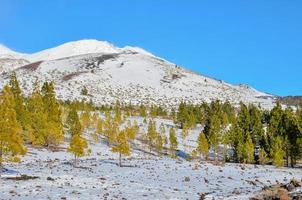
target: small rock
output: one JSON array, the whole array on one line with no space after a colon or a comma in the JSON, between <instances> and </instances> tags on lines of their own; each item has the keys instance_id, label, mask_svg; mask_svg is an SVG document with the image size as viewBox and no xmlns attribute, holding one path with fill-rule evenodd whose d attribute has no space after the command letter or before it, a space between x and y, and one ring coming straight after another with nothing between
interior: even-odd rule
<instances>
[{"instance_id":1,"label":"small rock","mask_svg":"<svg viewBox=\"0 0 302 200\"><path fill-rule=\"evenodd\" d=\"M185 182L189 182L190 180L190 178L189 177L185 177L184 180Z\"/></svg>"}]
</instances>

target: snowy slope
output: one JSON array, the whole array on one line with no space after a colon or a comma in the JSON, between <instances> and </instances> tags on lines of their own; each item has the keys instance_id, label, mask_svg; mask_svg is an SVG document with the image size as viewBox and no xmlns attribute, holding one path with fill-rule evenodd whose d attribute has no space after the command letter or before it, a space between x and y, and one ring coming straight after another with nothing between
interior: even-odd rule
<instances>
[{"instance_id":1,"label":"snowy slope","mask_svg":"<svg viewBox=\"0 0 302 200\"><path fill-rule=\"evenodd\" d=\"M135 47L130 47L118 48L108 43L95 40L82 40L80 41L70 42L48 50L29 55L23 55L22 59L32 64L22 66L12 67L17 73L23 87L30 91L32 82L37 78L42 82L46 80L55 82L58 97L62 99L83 99L91 100L98 104L106 104L113 103L117 100L127 103L138 104L142 103L147 104L159 104L167 107L176 106L182 101L194 103L208 102L218 99L222 101L229 101L234 104L238 105L240 101L258 104L265 108L269 108L273 106L274 102L274 97L244 85L234 86L227 83L194 73L158 57L142 49ZM83 85L87 87L90 95L86 97L80 94ZM2 84L6 83L8 76L1 74L0 79Z\"/></svg>"},{"instance_id":2,"label":"snowy slope","mask_svg":"<svg viewBox=\"0 0 302 200\"><path fill-rule=\"evenodd\" d=\"M21 66L22 66L31 63L24 58L28 55L15 52L8 48L3 45L0 44L0 73L5 72L7 72L15 69Z\"/></svg>"},{"instance_id":3,"label":"snowy slope","mask_svg":"<svg viewBox=\"0 0 302 200\"><path fill-rule=\"evenodd\" d=\"M85 136L90 142L91 155L81 158L77 169L72 166L73 155L67 152L66 148L68 143L63 144L59 151L53 152L40 148L34 149L29 147L29 153L23 158L21 163L3 165L8 170L2 174L3 180L0 181L0 199L24 200L39 199L134 199L142 200L155 199L200 199L200 194L206 194L205 199L232 199L242 200L249 199L264 187L279 183L285 183L294 178L298 180L302 178L301 168L276 168L272 166L261 166L242 164L228 163L224 165L214 165L210 162L197 160L189 161L182 159L172 159L167 156L157 156L157 153L150 154L148 148L138 140L134 140L131 156L122 158L124 167L120 168L116 165L118 161L118 154L111 152L111 148L102 140L96 144L92 140L90 135L87 131ZM40 177L38 179L25 181L13 181L3 179L7 177L17 176L21 174ZM143 117L133 117L130 121L137 121L140 127L139 135L146 134L147 124L143 123ZM173 121L156 118L156 124L158 128L160 124L166 125L166 134L168 134L168 127L174 126ZM197 128L190 131L190 136L195 137L201 130ZM178 139L181 143L181 138L178 134ZM175 127L177 132L182 132ZM196 147L196 143L190 143Z\"/></svg>"}]
</instances>

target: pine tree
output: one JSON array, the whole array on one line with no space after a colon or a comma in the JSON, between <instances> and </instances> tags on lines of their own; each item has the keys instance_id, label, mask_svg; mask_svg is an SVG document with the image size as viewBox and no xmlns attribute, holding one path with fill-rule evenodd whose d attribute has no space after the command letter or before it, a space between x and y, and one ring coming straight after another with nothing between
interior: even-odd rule
<instances>
[{"instance_id":1,"label":"pine tree","mask_svg":"<svg viewBox=\"0 0 302 200\"><path fill-rule=\"evenodd\" d=\"M0 168L3 162L12 161L19 161L19 155L24 155L26 152L26 148L24 147L22 135L22 129L20 125L17 120L15 107L15 102L14 95L11 90L10 86L5 86L2 91L0 95L0 114L1 112L0 119Z\"/></svg>"},{"instance_id":2,"label":"pine tree","mask_svg":"<svg viewBox=\"0 0 302 200\"><path fill-rule=\"evenodd\" d=\"M158 116L157 107L155 106L151 106L150 110L150 114L152 119L156 118Z\"/></svg>"},{"instance_id":3,"label":"pine tree","mask_svg":"<svg viewBox=\"0 0 302 200\"><path fill-rule=\"evenodd\" d=\"M302 152L302 149L300 148L299 141L302 137L302 130L300 129L298 120L291 109L286 109L282 117L280 128L282 133L286 156L287 164L288 166L288 158L290 158L290 164L293 168L296 163L296 161L299 157Z\"/></svg>"},{"instance_id":4,"label":"pine tree","mask_svg":"<svg viewBox=\"0 0 302 200\"><path fill-rule=\"evenodd\" d=\"M274 143L273 142L273 141L275 137L283 135L282 131L283 129L281 128L282 118L283 114L284 114L280 103L277 103L275 107L271 110L269 117L269 121L267 135L268 144L269 148L265 150L271 155L272 155L272 151Z\"/></svg>"},{"instance_id":5,"label":"pine tree","mask_svg":"<svg viewBox=\"0 0 302 200\"><path fill-rule=\"evenodd\" d=\"M38 86L37 80L34 84L34 90L32 94L29 98L27 105L28 113L29 111L30 122L25 126L26 132L26 138L34 145L40 145L49 147L58 145L62 142L64 138L62 125L61 114L58 101L56 99L53 84L45 82L42 88L42 95Z\"/></svg>"},{"instance_id":6,"label":"pine tree","mask_svg":"<svg viewBox=\"0 0 302 200\"><path fill-rule=\"evenodd\" d=\"M260 145L260 147L266 149L266 151L269 147L266 134L265 133L262 122L263 114L260 109L256 106L255 105L251 105L249 106L250 120L250 133L254 144L256 145Z\"/></svg>"},{"instance_id":7,"label":"pine tree","mask_svg":"<svg viewBox=\"0 0 302 200\"><path fill-rule=\"evenodd\" d=\"M67 150L71 153L74 154L74 166L78 165L77 164L77 160L78 158L86 155L86 151L88 147L88 144L85 138L82 137L81 134L74 134L71 139L70 144Z\"/></svg>"},{"instance_id":8,"label":"pine tree","mask_svg":"<svg viewBox=\"0 0 302 200\"><path fill-rule=\"evenodd\" d=\"M187 122L185 122L183 126L182 133L183 144L185 148L185 152L186 150L186 146L187 148L186 141L187 137L188 137L189 132L188 128L189 130L189 126Z\"/></svg>"},{"instance_id":9,"label":"pine tree","mask_svg":"<svg viewBox=\"0 0 302 200\"><path fill-rule=\"evenodd\" d=\"M246 141L245 146L246 162L249 163L253 163L254 161L254 145L250 136L251 135L248 135Z\"/></svg>"},{"instance_id":10,"label":"pine tree","mask_svg":"<svg viewBox=\"0 0 302 200\"><path fill-rule=\"evenodd\" d=\"M118 124L122 123L122 118L121 110L120 106L121 108L119 101L117 101L115 107L115 122Z\"/></svg>"},{"instance_id":11,"label":"pine tree","mask_svg":"<svg viewBox=\"0 0 302 200\"><path fill-rule=\"evenodd\" d=\"M199 136L197 140L197 147L196 151L203 156L204 159L205 157L206 161L208 157L209 145L207 139L204 133L202 131L199 135Z\"/></svg>"},{"instance_id":12,"label":"pine tree","mask_svg":"<svg viewBox=\"0 0 302 200\"><path fill-rule=\"evenodd\" d=\"M71 106L71 108L67 118L67 126L69 131L72 136L74 135L78 135L81 134L81 133L83 129L81 124L79 118L77 111L76 106Z\"/></svg>"},{"instance_id":13,"label":"pine tree","mask_svg":"<svg viewBox=\"0 0 302 200\"><path fill-rule=\"evenodd\" d=\"M162 123L161 122L160 129L160 134L161 136L165 136L166 134L166 129L164 124Z\"/></svg>"},{"instance_id":14,"label":"pine tree","mask_svg":"<svg viewBox=\"0 0 302 200\"><path fill-rule=\"evenodd\" d=\"M47 112L49 121L52 121L58 124L58 126L61 126L61 116L60 105L57 99L56 100L56 95L54 90L54 86L53 82L45 82L43 85L41 90L43 102L44 103L45 111Z\"/></svg>"},{"instance_id":15,"label":"pine tree","mask_svg":"<svg viewBox=\"0 0 302 200\"><path fill-rule=\"evenodd\" d=\"M85 129L89 128L91 120L90 119L90 112L87 110L82 113L80 121L83 128L84 129Z\"/></svg>"},{"instance_id":16,"label":"pine tree","mask_svg":"<svg viewBox=\"0 0 302 200\"><path fill-rule=\"evenodd\" d=\"M43 146L47 146L47 141L46 141L48 133L48 121L47 123L48 117L48 113L45 109L45 106L43 102L43 98L40 92L39 87L37 81L34 84L34 89L28 101L27 108L29 112L30 122L30 131L26 132L28 133L27 137L32 144L33 145Z\"/></svg>"},{"instance_id":17,"label":"pine tree","mask_svg":"<svg viewBox=\"0 0 302 200\"><path fill-rule=\"evenodd\" d=\"M102 131L103 133L104 125L104 121L102 119L98 118L96 121L96 129L99 135L101 135Z\"/></svg>"},{"instance_id":18,"label":"pine tree","mask_svg":"<svg viewBox=\"0 0 302 200\"><path fill-rule=\"evenodd\" d=\"M128 120L127 125L125 128L125 133L128 140L131 141L135 140L137 134L139 130L139 128L136 121L135 120L134 125L131 125L131 122L129 121Z\"/></svg>"},{"instance_id":19,"label":"pine tree","mask_svg":"<svg viewBox=\"0 0 302 200\"><path fill-rule=\"evenodd\" d=\"M45 142L47 146L52 146L52 145L56 146L60 144L63 140L64 138L62 122L61 116L60 105L57 99L55 94L53 82L47 83L49 82L45 82L42 87L42 98L44 106L44 110L47 114L47 136L46 134Z\"/></svg>"},{"instance_id":20,"label":"pine tree","mask_svg":"<svg viewBox=\"0 0 302 200\"><path fill-rule=\"evenodd\" d=\"M25 127L28 123L29 120L28 115L25 108L24 102L24 98L22 94L22 92L20 88L19 83L17 79L16 74L15 72L12 72L9 83L9 85L14 96L15 102L15 107L17 120L21 125L23 128L24 130L25 128Z\"/></svg>"},{"instance_id":21,"label":"pine tree","mask_svg":"<svg viewBox=\"0 0 302 200\"><path fill-rule=\"evenodd\" d=\"M148 126L147 136L150 150L151 153L152 147L153 146L156 139L157 135L155 124L155 122L151 120L150 119Z\"/></svg>"},{"instance_id":22,"label":"pine tree","mask_svg":"<svg viewBox=\"0 0 302 200\"><path fill-rule=\"evenodd\" d=\"M221 132L222 128L220 119L218 115L219 114L213 114L208 117L205 127L204 132L209 139L211 145L214 150L215 157L215 161L218 161L218 155L219 145L222 139L222 134Z\"/></svg>"},{"instance_id":23,"label":"pine tree","mask_svg":"<svg viewBox=\"0 0 302 200\"><path fill-rule=\"evenodd\" d=\"M166 147L167 143L166 130L165 125L162 123L161 123L159 132L156 139L156 148L158 152L162 152L162 150Z\"/></svg>"},{"instance_id":24,"label":"pine tree","mask_svg":"<svg viewBox=\"0 0 302 200\"><path fill-rule=\"evenodd\" d=\"M157 134L156 139L155 145L156 147L157 152L160 153L163 149L164 142L163 137L159 134Z\"/></svg>"},{"instance_id":25,"label":"pine tree","mask_svg":"<svg viewBox=\"0 0 302 200\"><path fill-rule=\"evenodd\" d=\"M172 157L173 157L177 156L175 155L178 145L177 137L176 136L175 130L176 129L172 128L171 127L169 135L170 149Z\"/></svg>"},{"instance_id":26,"label":"pine tree","mask_svg":"<svg viewBox=\"0 0 302 200\"><path fill-rule=\"evenodd\" d=\"M130 147L127 140L126 134L124 130L123 130L119 132L116 139L115 144L112 148L112 151L118 153L119 153L119 166L122 167L122 155L129 156L131 152L130 151Z\"/></svg>"},{"instance_id":27,"label":"pine tree","mask_svg":"<svg viewBox=\"0 0 302 200\"><path fill-rule=\"evenodd\" d=\"M139 108L139 113L141 117L146 117L147 115L146 107L145 106L141 104Z\"/></svg>"},{"instance_id":28,"label":"pine tree","mask_svg":"<svg viewBox=\"0 0 302 200\"><path fill-rule=\"evenodd\" d=\"M116 120L113 119L109 112L105 112L106 120L105 118L104 125L104 135L109 146L111 146L114 142L115 141L119 131L119 127L116 121Z\"/></svg>"},{"instance_id":29,"label":"pine tree","mask_svg":"<svg viewBox=\"0 0 302 200\"><path fill-rule=\"evenodd\" d=\"M282 139L280 137L276 137L274 141L274 143L272 151L273 164L277 167L280 167L284 165L284 159L285 153L283 149Z\"/></svg>"},{"instance_id":30,"label":"pine tree","mask_svg":"<svg viewBox=\"0 0 302 200\"><path fill-rule=\"evenodd\" d=\"M188 111L186 103L182 102L179 105L177 114L176 119L177 117L177 121L180 125L180 128L183 128L183 126L188 117Z\"/></svg>"},{"instance_id":31,"label":"pine tree","mask_svg":"<svg viewBox=\"0 0 302 200\"><path fill-rule=\"evenodd\" d=\"M90 127L91 128L95 128L96 130L99 121L99 117L97 113L95 112L94 112L90 120L90 124L91 122Z\"/></svg>"},{"instance_id":32,"label":"pine tree","mask_svg":"<svg viewBox=\"0 0 302 200\"><path fill-rule=\"evenodd\" d=\"M242 140L238 140L238 142L237 142L235 151L236 155L237 161L240 163L244 162L246 156L245 153L245 148L244 144Z\"/></svg>"},{"instance_id":33,"label":"pine tree","mask_svg":"<svg viewBox=\"0 0 302 200\"><path fill-rule=\"evenodd\" d=\"M246 139L248 134L250 134L251 120L251 118L248 107L244 104L241 101L240 106L240 110L238 114L238 120L237 118L238 122L237 120L239 126L242 130L244 134L244 140Z\"/></svg>"},{"instance_id":34,"label":"pine tree","mask_svg":"<svg viewBox=\"0 0 302 200\"><path fill-rule=\"evenodd\" d=\"M267 160L267 155L264 149L262 148L260 151L259 158L259 162L261 165L265 165L267 163L268 159Z\"/></svg>"},{"instance_id":35,"label":"pine tree","mask_svg":"<svg viewBox=\"0 0 302 200\"><path fill-rule=\"evenodd\" d=\"M99 143L99 136L103 134L103 124L104 122L100 119L98 118L94 120L96 121L95 124L95 131L93 135L92 134L95 143Z\"/></svg>"}]
</instances>

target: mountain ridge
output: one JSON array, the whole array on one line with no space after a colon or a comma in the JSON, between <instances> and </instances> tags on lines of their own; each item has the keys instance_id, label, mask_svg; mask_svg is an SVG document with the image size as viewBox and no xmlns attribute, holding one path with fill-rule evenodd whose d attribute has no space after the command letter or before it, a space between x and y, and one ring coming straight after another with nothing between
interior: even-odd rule
<instances>
[{"instance_id":1,"label":"mountain ridge","mask_svg":"<svg viewBox=\"0 0 302 200\"><path fill-rule=\"evenodd\" d=\"M69 99L83 99L90 100L98 104L108 104L113 103L117 100L127 103L138 104L142 103L151 105L156 104L167 107L176 106L182 101L193 103L209 102L214 100L229 101L237 106L240 102L258 104L265 108L271 108L275 102L275 97L245 85L234 85L193 72L152 54L145 50L138 47L132 47L126 46L122 48L117 47L107 42L90 39L88 40L72 41L55 47L31 54L21 54L17 52L10 53L11 55L2 53L0 48L0 67L2 85L7 82L8 78L6 74L12 71L16 71L22 87L29 91L32 87L32 82L36 79L43 81L54 81L56 85L56 89L59 98L66 100ZM84 86L88 88L90 96L82 95L80 91Z\"/></svg>"}]
</instances>

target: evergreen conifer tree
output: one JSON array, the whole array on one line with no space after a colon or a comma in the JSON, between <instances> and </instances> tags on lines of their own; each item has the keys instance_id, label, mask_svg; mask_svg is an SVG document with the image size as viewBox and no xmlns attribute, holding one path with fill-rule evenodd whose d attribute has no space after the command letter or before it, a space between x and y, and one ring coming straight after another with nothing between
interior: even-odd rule
<instances>
[{"instance_id":1,"label":"evergreen conifer tree","mask_svg":"<svg viewBox=\"0 0 302 200\"><path fill-rule=\"evenodd\" d=\"M30 131L28 131L28 133L27 137L32 144L33 145L43 146L47 146L48 126L48 113L45 109L45 104L44 106L43 98L40 92L40 91L37 80L34 84L34 89L28 101L27 108L29 112L30 122Z\"/></svg>"},{"instance_id":2,"label":"evergreen conifer tree","mask_svg":"<svg viewBox=\"0 0 302 200\"><path fill-rule=\"evenodd\" d=\"M274 140L272 152L273 163L276 167L280 167L284 165L284 159L285 153L283 149L283 146L281 137L276 137Z\"/></svg>"},{"instance_id":3,"label":"evergreen conifer tree","mask_svg":"<svg viewBox=\"0 0 302 200\"><path fill-rule=\"evenodd\" d=\"M260 150L259 158L259 162L261 165L265 165L267 163L268 159L267 158L267 154L263 148Z\"/></svg>"},{"instance_id":4,"label":"evergreen conifer tree","mask_svg":"<svg viewBox=\"0 0 302 200\"><path fill-rule=\"evenodd\" d=\"M118 133L115 144L112 148L112 151L118 153L119 153L119 166L122 167L122 155L129 156L131 152L130 151L130 147L128 143L126 134L124 130L123 130Z\"/></svg>"},{"instance_id":5,"label":"evergreen conifer tree","mask_svg":"<svg viewBox=\"0 0 302 200\"><path fill-rule=\"evenodd\" d=\"M153 146L156 139L157 135L155 124L155 122L151 120L150 120L148 124L148 127L147 136L149 144L150 151L151 153L152 147Z\"/></svg>"},{"instance_id":6,"label":"evergreen conifer tree","mask_svg":"<svg viewBox=\"0 0 302 200\"><path fill-rule=\"evenodd\" d=\"M22 136L22 129L19 123L18 123L16 115L14 94L9 86L5 86L2 91L0 95L0 114L1 112L0 119L0 168L2 168L2 164L6 161L19 161L19 156L26 154L26 149L23 143L24 143Z\"/></svg>"},{"instance_id":7,"label":"evergreen conifer tree","mask_svg":"<svg viewBox=\"0 0 302 200\"><path fill-rule=\"evenodd\" d=\"M175 130L176 129L172 128L171 127L169 135L170 149L172 157L173 157L177 156L175 155L178 145L177 137L176 136Z\"/></svg>"},{"instance_id":8,"label":"evergreen conifer tree","mask_svg":"<svg viewBox=\"0 0 302 200\"><path fill-rule=\"evenodd\" d=\"M74 166L77 166L77 159L80 157L85 156L87 152L86 151L88 147L88 144L85 138L82 137L80 133L72 135L72 137L69 146L67 150L71 153L74 154Z\"/></svg>"},{"instance_id":9,"label":"evergreen conifer tree","mask_svg":"<svg viewBox=\"0 0 302 200\"><path fill-rule=\"evenodd\" d=\"M250 136L251 135L248 135L246 141L245 146L246 158L246 162L249 163L253 163L254 161L254 145Z\"/></svg>"},{"instance_id":10,"label":"evergreen conifer tree","mask_svg":"<svg viewBox=\"0 0 302 200\"><path fill-rule=\"evenodd\" d=\"M202 131L199 135L197 142L197 147L196 151L203 156L203 157L206 161L208 159L209 145L206 137L204 133Z\"/></svg>"},{"instance_id":11,"label":"evergreen conifer tree","mask_svg":"<svg viewBox=\"0 0 302 200\"><path fill-rule=\"evenodd\" d=\"M81 124L79 118L76 107L75 106L71 106L71 108L68 115L67 119L67 123L68 129L71 135L74 136L72 135L77 135L81 134L81 133L83 129Z\"/></svg>"},{"instance_id":12,"label":"evergreen conifer tree","mask_svg":"<svg viewBox=\"0 0 302 200\"><path fill-rule=\"evenodd\" d=\"M9 83L9 85L14 96L15 102L15 107L17 120L21 125L24 130L27 124L28 126L29 121L28 114L25 108L25 104L21 89L20 88L19 83L17 79L16 74L15 72L12 72Z\"/></svg>"}]
</instances>

